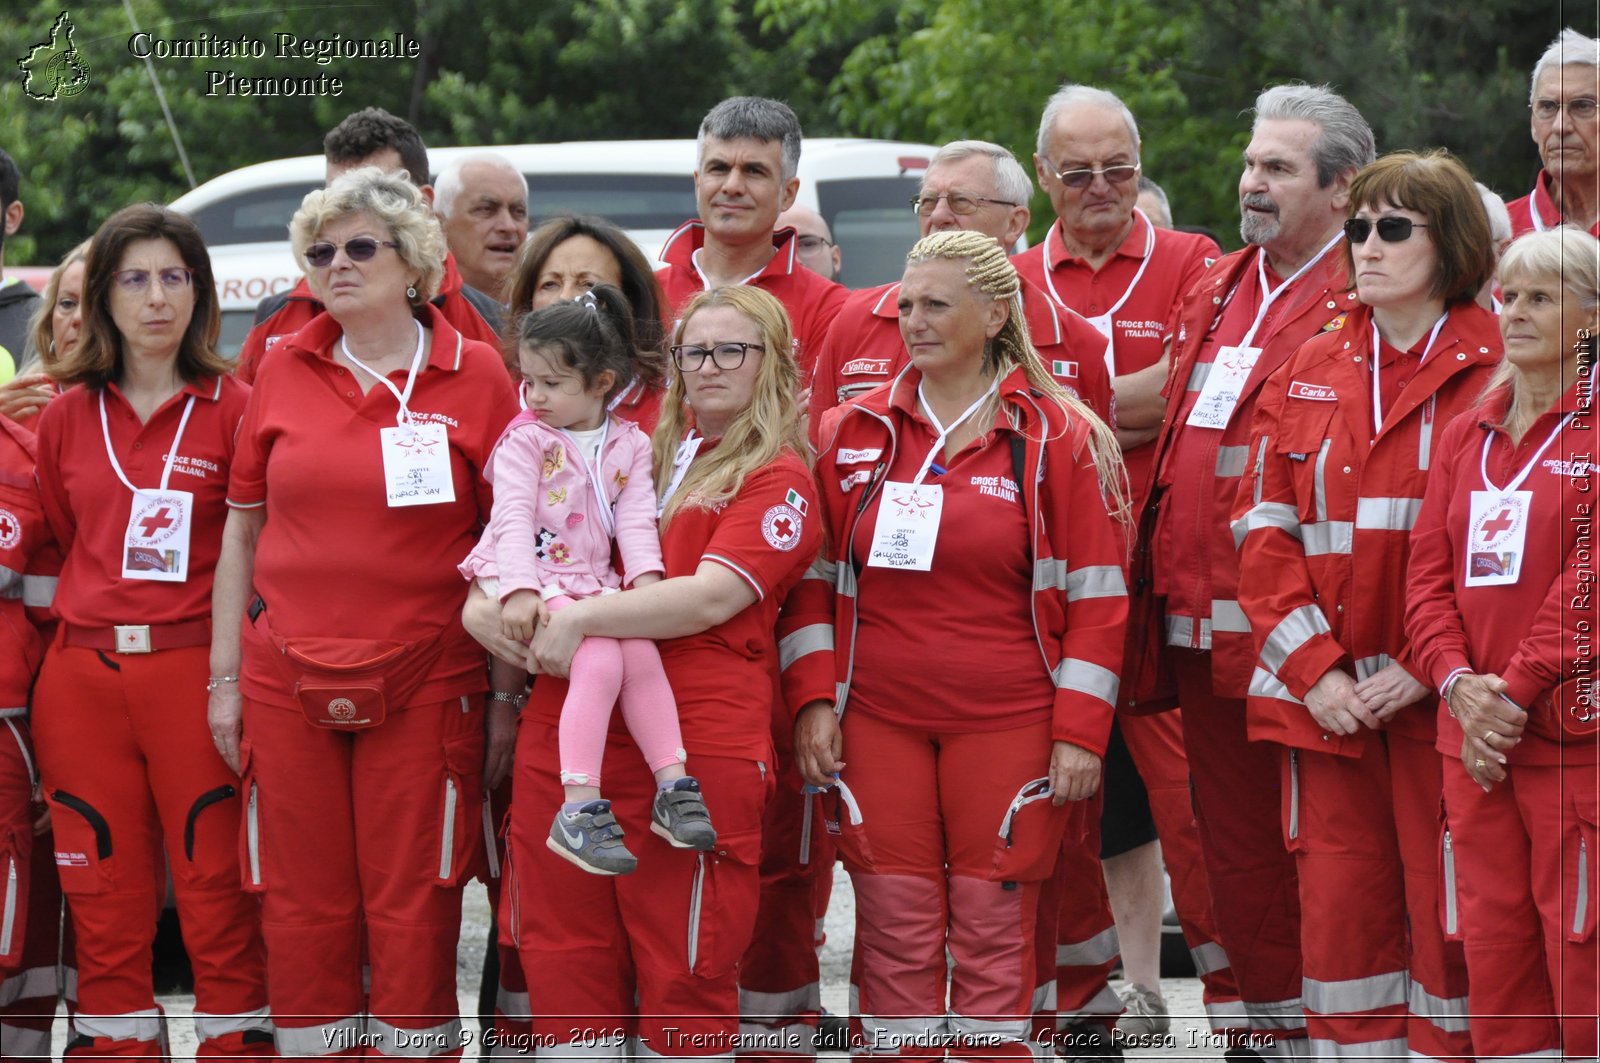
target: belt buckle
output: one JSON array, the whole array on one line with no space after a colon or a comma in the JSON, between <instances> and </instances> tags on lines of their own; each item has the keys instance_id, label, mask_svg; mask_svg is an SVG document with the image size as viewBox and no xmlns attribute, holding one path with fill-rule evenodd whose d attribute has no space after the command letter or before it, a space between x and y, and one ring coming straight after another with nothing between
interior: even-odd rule
<instances>
[{"instance_id":1,"label":"belt buckle","mask_svg":"<svg viewBox=\"0 0 1600 1063\"><path fill-rule=\"evenodd\" d=\"M143 654L152 652L150 625L119 625L114 627L115 651L120 654Z\"/></svg>"}]
</instances>

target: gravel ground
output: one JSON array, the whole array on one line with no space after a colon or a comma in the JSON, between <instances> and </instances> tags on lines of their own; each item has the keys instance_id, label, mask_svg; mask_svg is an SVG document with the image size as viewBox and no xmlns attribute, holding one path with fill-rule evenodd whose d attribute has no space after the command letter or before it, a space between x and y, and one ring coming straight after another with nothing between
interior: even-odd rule
<instances>
[{"instance_id":1,"label":"gravel ground","mask_svg":"<svg viewBox=\"0 0 1600 1063\"><path fill-rule=\"evenodd\" d=\"M1162 988L1173 1017L1173 1031L1162 1045L1128 1050L1127 1057L1138 1059L1220 1059L1221 1047L1210 1042L1201 1004L1201 983L1196 979L1164 979ZM843 868L836 868L836 879L827 922L827 941L821 956L823 1005L837 1015L848 1015L848 981L854 917L853 891ZM461 942L458 954L458 983L463 1016L474 1016L489 920L487 898L481 885L474 883L468 890L464 904ZM158 999L168 1015L173 1058L192 1058L196 1045L192 1024L187 1020L195 1004L192 996L165 993ZM65 1044L65 1019L57 1021L52 1053L59 1059Z\"/></svg>"}]
</instances>

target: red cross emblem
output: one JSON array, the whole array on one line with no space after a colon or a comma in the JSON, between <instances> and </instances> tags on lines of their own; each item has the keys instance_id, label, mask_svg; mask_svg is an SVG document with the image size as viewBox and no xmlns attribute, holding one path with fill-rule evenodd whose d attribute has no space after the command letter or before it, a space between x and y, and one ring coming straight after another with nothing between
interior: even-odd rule
<instances>
[{"instance_id":1,"label":"red cross emblem","mask_svg":"<svg viewBox=\"0 0 1600 1063\"><path fill-rule=\"evenodd\" d=\"M1504 507L1497 516L1483 524L1482 529L1485 536L1485 541L1491 541L1514 526L1515 522L1512 518L1512 510Z\"/></svg>"},{"instance_id":2,"label":"red cross emblem","mask_svg":"<svg viewBox=\"0 0 1600 1063\"><path fill-rule=\"evenodd\" d=\"M16 523L9 513L0 512L0 541L12 541L19 533L19 529Z\"/></svg>"},{"instance_id":3,"label":"red cross emblem","mask_svg":"<svg viewBox=\"0 0 1600 1063\"><path fill-rule=\"evenodd\" d=\"M146 538L152 538L157 532L172 526L176 523L176 519L172 516L168 507L163 506L160 510L140 521L139 526Z\"/></svg>"},{"instance_id":4,"label":"red cross emblem","mask_svg":"<svg viewBox=\"0 0 1600 1063\"><path fill-rule=\"evenodd\" d=\"M794 533L792 523L788 517L780 517L773 522L773 530L781 539L788 540Z\"/></svg>"}]
</instances>

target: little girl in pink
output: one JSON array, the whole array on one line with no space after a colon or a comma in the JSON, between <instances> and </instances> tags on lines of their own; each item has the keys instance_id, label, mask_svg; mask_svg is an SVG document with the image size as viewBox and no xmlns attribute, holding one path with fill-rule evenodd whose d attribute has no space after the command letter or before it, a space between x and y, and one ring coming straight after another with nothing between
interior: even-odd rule
<instances>
[{"instance_id":1,"label":"little girl in pink","mask_svg":"<svg viewBox=\"0 0 1600 1063\"><path fill-rule=\"evenodd\" d=\"M649 441L635 424L608 414L607 401L626 386L633 373L632 314L620 290L602 285L574 302L558 303L525 315L518 327L518 352L526 409L511 421L492 453L486 474L495 489L494 507L481 541L459 568L502 604L503 634L526 643L542 619L576 599L659 581L664 571L657 528ZM631 872L636 865L608 802L601 798L600 764L612 708L620 696L624 721L658 782L651 829L676 847L710 850L716 838L696 780L686 774L676 705L653 640L589 637L576 654L559 725L560 777L567 797L546 838L549 848L586 871L611 875ZM516 684L511 665L495 661L497 690ZM623 577L612 566L613 543L623 564Z\"/></svg>"}]
</instances>

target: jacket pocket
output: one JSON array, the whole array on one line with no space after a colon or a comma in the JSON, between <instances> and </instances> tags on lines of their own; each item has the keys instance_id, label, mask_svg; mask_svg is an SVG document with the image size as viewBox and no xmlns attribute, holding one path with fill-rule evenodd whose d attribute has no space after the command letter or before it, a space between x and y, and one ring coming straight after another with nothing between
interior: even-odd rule
<instances>
[{"instance_id":1,"label":"jacket pocket","mask_svg":"<svg viewBox=\"0 0 1600 1063\"><path fill-rule=\"evenodd\" d=\"M867 872L875 870L872 849L860 808L846 783L840 780L831 785L822 797L825 831L838 839L839 856L850 866Z\"/></svg>"},{"instance_id":2,"label":"jacket pocket","mask_svg":"<svg viewBox=\"0 0 1600 1063\"><path fill-rule=\"evenodd\" d=\"M110 826L104 815L86 800L68 792L57 789L48 793L48 802L51 807L57 869L63 891L69 894L97 894L115 885L115 868L113 862L113 839Z\"/></svg>"},{"instance_id":3,"label":"jacket pocket","mask_svg":"<svg viewBox=\"0 0 1600 1063\"><path fill-rule=\"evenodd\" d=\"M1056 807L1049 802L1054 793L1047 776L1023 784L1008 805L1000 821L994 846L993 863L989 877L992 881L1023 882L1041 881L1049 876L1055 864L1066 825L1067 806Z\"/></svg>"},{"instance_id":4,"label":"jacket pocket","mask_svg":"<svg viewBox=\"0 0 1600 1063\"><path fill-rule=\"evenodd\" d=\"M1597 921L1597 887L1600 883L1600 877L1597 873L1597 846L1600 845L1600 834L1595 809L1591 806L1577 808L1578 833L1576 851L1568 853L1565 858L1571 870L1566 876L1570 885L1563 891L1569 900L1565 907L1567 939L1572 942L1588 942L1595 936Z\"/></svg>"},{"instance_id":5,"label":"jacket pocket","mask_svg":"<svg viewBox=\"0 0 1600 1063\"><path fill-rule=\"evenodd\" d=\"M445 740L443 747L444 764L439 821L440 825L436 884L445 887L460 886L476 873L483 861L484 813L482 779L484 740L481 730L473 729ZM472 717L481 724L481 713L471 713Z\"/></svg>"},{"instance_id":6,"label":"jacket pocket","mask_svg":"<svg viewBox=\"0 0 1600 1063\"><path fill-rule=\"evenodd\" d=\"M200 815L211 806L228 801L238 796L238 791L233 785L225 785L198 795L186 818L184 833L184 855L189 862L193 863L196 841L196 825Z\"/></svg>"}]
</instances>

